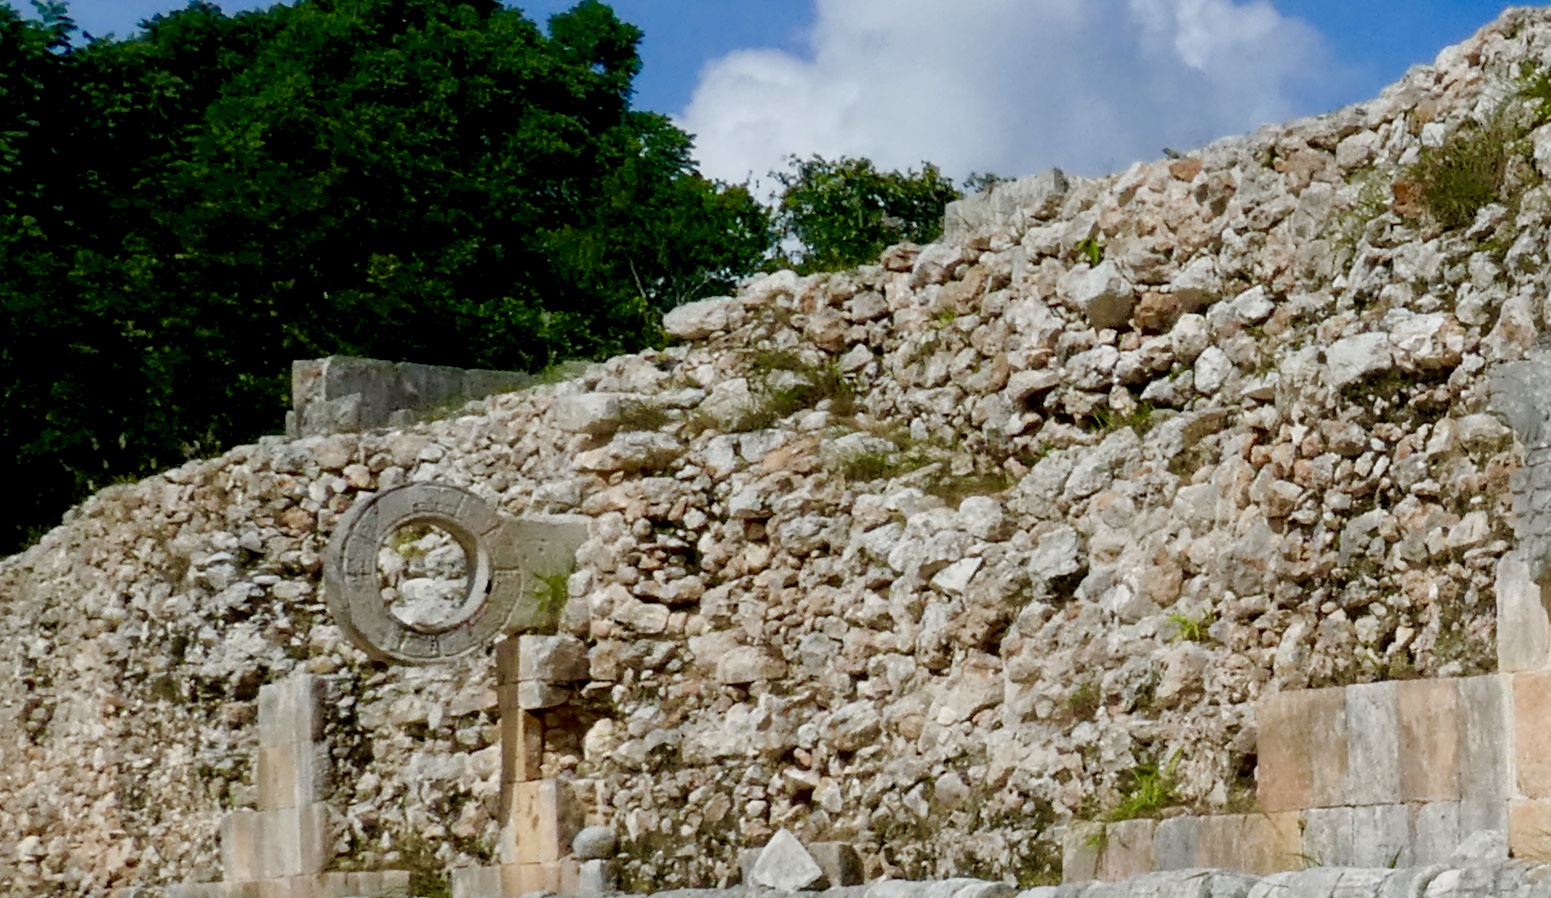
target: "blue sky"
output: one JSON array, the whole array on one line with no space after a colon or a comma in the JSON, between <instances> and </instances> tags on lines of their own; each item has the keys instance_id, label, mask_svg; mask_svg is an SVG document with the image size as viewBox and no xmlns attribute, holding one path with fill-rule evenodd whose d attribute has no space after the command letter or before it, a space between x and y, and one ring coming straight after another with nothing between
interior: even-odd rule
<instances>
[{"instance_id":1,"label":"blue sky","mask_svg":"<svg viewBox=\"0 0 1551 898\"><path fill-rule=\"evenodd\" d=\"M906 168L930 159L958 177L980 170L1015 175L1053 165L1092 175L1157 155L1165 145L1186 148L1269 121L1322 111L1374 96L1414 63L1430 62L1440 49L1467 37L1509 4L1484 0L614 0L616 12L645 31L636 106L669 113L697 136L698 155L708 173L731 180L764 175L789 154L866 155L889 167ZM71 11L84 31L127 36L147 16L181 6L176 0L72 0ZM516 4L538 21L571 5L571 0L534 0ZM267 0L224 0L227 13L271 5Z\"/></svg>"}]
</instances>

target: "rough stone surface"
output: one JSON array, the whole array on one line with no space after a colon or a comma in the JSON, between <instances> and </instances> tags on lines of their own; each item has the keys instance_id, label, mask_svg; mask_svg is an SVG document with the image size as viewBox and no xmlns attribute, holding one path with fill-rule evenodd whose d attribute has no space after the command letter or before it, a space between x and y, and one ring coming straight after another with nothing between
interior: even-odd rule
<instances>
[{"instance_id":1,"label":"rough stone surface","mask_svg":"<svg viewBox=\"0 0 1551 898\"><path fill-rule=\"evenodd\" d=\"M552 626L587 646L587 676L550 696L540 771L575 784L587 821L618 832L620 881L641 890L710 885L737 877L739 854L785 827L803 839L854 844L869 878L1050 877L1063 825L1118 805L1137 768L1174 758L1179 799L1200 810L1227 810L1255 749L1256 702L1270 694L1395 679L1462 677L1458 831L1508 828L1507 720L1496 670L1499 565L1511 551L1533 566L1551 509L1546 420L1533 397L1522 414L1504 410L1492 373L1534 358L1545 316L1551 190L1540 184L1451 232L1409 215L1402 162L1479 115L1518 62L1547 57L1551 24L1541 10L1515 9L1366 104L1236 137L1021 200L930 247L894 246L875 264L832 274L779 273L667 316L674 345L584 366L560 382L488 397L456 417L358 434L261 441L96 494L0 571L0 892L77 895L216 878L221 815L255 805L256 693L300 669L330 679L328 804L341 816L336 851L368 869L391 868L412 833L446 867L483 865L497 849L501 792L500 703L489 646L429 668L381 668L330 619L321 556L348 513L403 483L463 488L502 515L573 514L586 523ZM653 430L609 430L609 416L574 415L596 396L640 397L661 420ZM1096 248L1106 305L1091 319L1067 288L1091 275ZM817 393L842 368L853 388L845 397ZM822 448L851 434L863 451L843 457ZM802 393L807 406L782 409L769 397Z\"/></svg>"},{"instance_id":2,"label":"rough stone surface","mask_svg":"<svg viewBox=\"0 0 1551 898\"><path fill-rule=\"evenodd\" d=\"M788 892L801 891L820 886L824 877L823 870L791 832L781 828L772 837L760 854L752 869L751 882L756 885Z\"/></svg>"}]
</instances>

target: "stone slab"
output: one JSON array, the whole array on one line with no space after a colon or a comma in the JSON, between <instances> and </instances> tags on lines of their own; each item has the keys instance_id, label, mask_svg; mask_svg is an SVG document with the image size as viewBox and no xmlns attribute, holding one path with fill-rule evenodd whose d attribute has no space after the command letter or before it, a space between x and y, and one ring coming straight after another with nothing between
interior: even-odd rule
<instances>
[{"instance_id":1,"label":"stone slab","mask_svg":"<svg viewBox=\"0 0 1551 898\"><path fill-rule=\"evenodd\" d=\"M497 686L514 685L518 682L520 665L520 634L503 638L495 643L495 667Z\"/></svg>"},{"instance_id":2,"label":"stone slab","mask_svg":"<svg viewBox=\"0 0 1551 898\"><path fill-rule=\"evenodd\" d=\"M1459 762L1461 797L1459 826L1462 834L1483 830L1507 830L1508 802L1513 785L1510 770L1511 752L1510 691L1506 677L1499 674L1458 679L1462 725Z\"/></svg>"},{"instance_id":3,"label":"stone slab","mask_svg":"<svg viewBox=\"0 0 1551 898\"><path fill-rule=\"evenodd\" d=\"M1434 802L1429 804L1414 805L1411 809L1411 829L1412 863L1418 865L1426 865L1446 863L1462 839L1459 823L1459 802Z\"/></svg>"},{"instance_id":4,"label":"stone slab","mask_svg":"<svg viewBox=\"0 0 1551 898\"><path fill-rule=\"evenodd\" d=\"M1514 858L1551 864L1551 801L1519 799L1510 803L1508 835L1510 855Z\"/></svg>"},{"instance_id":5,"label":"stone slab","mask_svg":"<svg viewBox=\"0 0 1551 898\"><path fill-rule=\"evenodd\" d=\"M529 865L557 861L568 855L570 843L581 826L583 816L569 785L554 778L512 784L512 810L501 834L501 860L504 865L519 864Z\"/></svg>"},{"instance_id":6,"label":"stone slab","mask_svg":"<svg viewBox=\"0 0 1551 898\"><path fill-rule=\"evenodd\" d=\"M1387 869L1413 864L1410 811L1404 804L1391 804L1356 807L1352 808L1350 854L1340 862L1350 866Z\"/></svg>"},{"instance_id":7,"label":"stone slab","mask_svg":"<svg viewBox=\"0 0 1551 898\"><path fill-rule=\"evenodd\" d=\"M1265 698L1257 705L1258 746L1257 751L1257 794L1260 806L1269 813L1344 804L1348 752L1345 690L1333 688L1279 693Z\"/></svg>"},{"instance_id":8,"label":"stone slab","mask_svg":"<svg viewBox=\"0 0 1551 898\"><path fill-rule=\"evenodd\" d=\"M1498 617L1497 638L1498 670L1505 672L1513 672L1545 669L1551 659L1551 620L1548 616L1546 600L1541 585L1535 581L1529 562L1516 550L1503 556L1498 563L1495 590Z\"/></svg>"},{"instance_id":9,"label":"stone slab","mask_svg":"<svg viewBox=\"0 0 1551 898\"><path fill-rule=\"evenodd\" d=\"M1551 799L1551 671L1520 672L1512 676L1512 694L1514 725L1515 764L1517 776L1517 797L1534 800Z\"/></svg>"},{"instance_id":10,"label":"stone slab","mask_svg":"<svg viewBox=\"0 0 1551 898\"><path fill-rule=\"evenodd\" d=\"M325 744L314 742L301 742L264 747L258 749L255 776L260 810L276 810L295 807L321 800L327 796L329 757Z\"/></svg>"},{"instance_id":11,"label":"stone slab","mask_svg":"<svg viewBox=\"0 0 1551 898\"><path fill-rule=\"evenodd\" d=\"M1450 679L1407 680L1396 684L1399 757L1399 800L1407 802L1457 802L1460 797L1460 759L1461 719L1458 681Z\"/></svg>"},{"instance_id":12,"label":"stone slab","mask_svg":"<svg viewBox=\"0 0 1551 898\"><path fill-rule=\"evenodd\" d=\"M1216 815L1197 818L1197 860L1199 866L1265 875L1302 866L1302 848L1299 837L1301 816L1297 811L1240 815Z\"/></svg>"},{"instance_id":13,"label":"stone slab","mask_svg":"<svg viewBox=\"0 0 1551 898\"><path fill-rule=\"evenodd\" d=\"M538 780L541 776L541 769L544 741L542 720L536 715L520 709L502 710L501 719L502 783L509 784Z\"/></svg>"},{"instance_id":14,"label":"stone slab","mask_svg":"<svg viewBox=\"0 0 1551 898\"><path fill-rule=\"evenodd\" d=\"M1346 728L1348 751L1344 803L1352 805L1388 805L1400 801L1401 791L1400 747L1398 713L1398 685L1394 681L1346 686Z\"/></svg>"},{"instance_id":15,"label":"stone slab","mask_svg":"<svg viewBox=\"0 0 1551 898\"><path fill-rule=\"evenodd\" d=\"M329 807L321 802L308 805L258 813L258 853L260 860L259 879L277 879L311 875L322 872L332 854L332 822Z\"/></svg>"},{"instance_id":16,"label":"stone slab","mask_svg":"<svg viewBox=\"0 0 1551 898\"><path fill-rule=\"evenodd\" d=\"M1155 870L1154 851L1154 838L1157 822L1149 819L1139 819L1113 823L1108 825L1099 860L1098 879L1115 882Z\"/></svg>"},{"instance_id":17,"label":"stone slab","mask_svg":"<svg viewBox=\"0 0 1551 898\"><path fill-rule=\"evenodd\" d=\"M1198 867L1198 827L1197 818L1192 816L1182 816L1159 821L1154 836L1154 867L1159 871L1192 869Z\"/></svg>"},{"instance_id":18,"label":"stone slab","mask_svg":"<svg viewBox=\"0 0 1551 898\"><path fill-rule=\"evenodd\" d=\"M255 880L261 878L261 872L258 841L258 813L252 810L240 809L228 813L223 819L220 834L220 842L223 879L229 882Z\"/></svg>"},{"instance_id":19,"label":"stone slab","mask_svg":"<svg viewBox=\"0 0 1551 898\"><path fill-rule=\"evenodd\" d=\"M319 677L309 674L294 674L281 681L261 686L258 699L258 728L261 747L279 746L300 742L316 741L322 738L324 721L325 684Z\"/></svg>"},{"instance_id":20,"label":"stone slab","mask_svg":"<svg viewBox=\"0 0 1551 898\"><path fill-rule=\"evenodd\" d=\"M449 871L449 885L451 898L491 898L502 894L501 868L494 866L469 866L456 868Z\"/></svg>"},{"instance_id":21,"label":"stone slab","mask_svg":"<svg viewBox=\"0 0 1551 898\"><path fill-rule=\"evenodd\" d=\"M1304 814L1305 826L1302 839L1301 853L1308 866L1340 866L1346 864L1346 858L1350 856L1353 839L1353 816L1351 807L1313 808Z\"/></svg>"},{"instance_id":22,"label":"stone slab","mask_svg":"<svg viewBox=\"0 0 1551 898\"><path fill-rule=\"evenodd\" d=\"M1104 824L1072 822L1062 834L1062 879L1064 883L1087 882L1098 879L1100 852L1105 837Z\"/></svg>"}]
</instances>

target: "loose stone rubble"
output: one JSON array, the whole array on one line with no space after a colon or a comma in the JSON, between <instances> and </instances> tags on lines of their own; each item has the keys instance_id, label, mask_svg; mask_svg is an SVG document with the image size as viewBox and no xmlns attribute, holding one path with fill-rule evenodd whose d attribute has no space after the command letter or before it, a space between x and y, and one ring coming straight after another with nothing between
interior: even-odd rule
<instances>
[{"instance_id":1,"label":"loose stone rubble","mask_svg":"<svg viewBox=\"0 0 1551 898\"><path fill-rule=\"evenodd\" d=\"M619 832L624 889L727 885L740 878L740 852L787 828L804 842L854 843L868 879L962 876L1030 884L1053 881L1063 825L1110 809L1138 768L1168 763L1181 801L1204 811L1234 809L1253 789L1256 699L1282 689L1493 671L1497 568L1517 542L1510 478L1523 462L1513 431L1491 412L1489 367L1525 357L1545 323L1551 188L1528 186L1515 210L1490 205L1467 231L1442 233L1417 216L1395 176L1430 140L1494 110L1517 63L1551 55L1551 15L1517 8L1368 102L1094 180L1048 174L957 210L951 241L890 249L876 265L834 275L759 277L736 295L677 308L665 322L674 346L592 365L574 379L471 403L458 416L398 430L261 442L94 495L31 549L0 564L0 893L77 895L218 876L217 827L225 811L252 806L257 689L298 669L329 677L335 698L327 725L341 869L445 869L488 863L496 852L500 767L493 658L486 651L427 668L387 668L354 648L329 619L319 588L322 549L351 504L401 483L443 483L471 491L500 511L589 517L559 627L586 649L587 673L546 709L570 734L545 750L542 775L570 781L594 824ZM1426 894L1479 893L1469 871L1434 875ZM1534 166L1551 175L1551 130L1534 134ZM1099 884L1039 895L1152 894Z\"/></svg>"}]
</instances>

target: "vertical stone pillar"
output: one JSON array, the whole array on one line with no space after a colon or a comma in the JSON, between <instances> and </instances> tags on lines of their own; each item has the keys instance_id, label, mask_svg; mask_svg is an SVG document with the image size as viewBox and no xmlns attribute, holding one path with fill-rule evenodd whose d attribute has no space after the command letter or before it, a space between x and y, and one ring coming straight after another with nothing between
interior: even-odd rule
<instances>
[{"instance_id":1,"label":"vertical stone pillar","mask_svg":"<svg viewBox=\"0 0 1551 898\"><path fill-rule=\"evenodd\" d=\"M333 842L329 809L322 800L328 789L328 751L322 740L324 684L317 676L302 674L260 688L258 717L259 745L255 771L258 810L233 810L222 826L223 878L228 882L275 880L320 874L330 857Z\"/></svg>"},{"instance_id":2,"label":"vertical stone pillar","mask_svg":"<svg viewBox=\"0 0 1551 898\"><path fill-rule=\"evenodd\" d=\"M502 640L496 648L502 755L500 858L500 894L512 898L539 890L570 893L576 890L580 865L571 856L571 842L583 824L583 814L568 781L543 777L544 722L539 711L563 703L569 694L562 684L586 677L586 647L571 637L523 635ZM470 870L458 879L468 878L469 886L490 874Z\"/></svg>"},{"instance_id":3,"label":"vertical stone pillar","mask_svg":"<svg viewBox=\"0 0 1551 898\"><path fill-rule=\"evenodd\" d=\"M1497 629L1499 672L1512 672L1544 669L1551 665L1551 603L1546 586L1551 585L1551 352L1538 348L1522 360L1497 365L1491 370L1492 407L1510 426L1523 453L1524 466L1514 473L1511 481L1517 547L1500 560L1495 590L1499 616Z\"/></svg>"}]
</instances>

